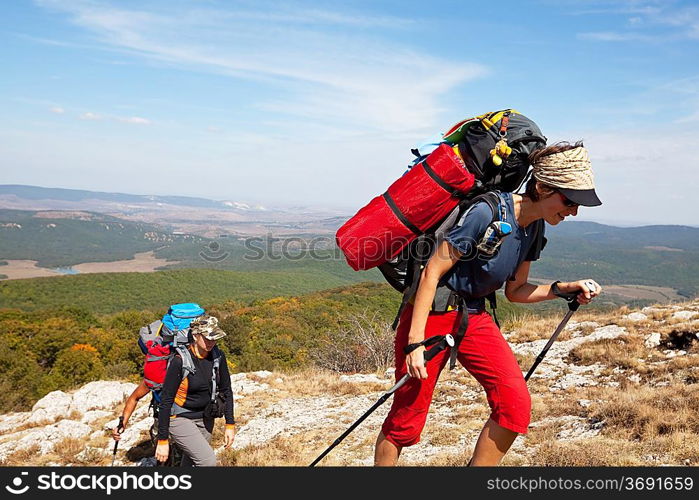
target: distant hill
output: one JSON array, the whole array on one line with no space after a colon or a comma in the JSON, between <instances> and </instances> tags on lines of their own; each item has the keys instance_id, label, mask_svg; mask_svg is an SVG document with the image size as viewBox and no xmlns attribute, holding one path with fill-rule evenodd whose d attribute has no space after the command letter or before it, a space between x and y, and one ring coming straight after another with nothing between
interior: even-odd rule
<instances>
[{"instance_id":1,"label":"distant hill","mask_svg":"<svg viewBox=\"0 0 699 500\"><path fill-rule=\"evenodd\" d=\"M0 186L0 206L32 206L31 199L39 199L38 206L63 208L28 210L0 209L0 260L35 260L41 268L65 267L87 262L108 262L130 259L137 253L153 251L157 259L166 259L163 268L201 268L242 271L304 272L335 276L342 283L383 280L377 271L355 273L346 263L341 253L334 246L334 232L349 216L299 207L293 210L258 210L237 202L220 202L198 198L146 196L12 185ZM541 259L532 265L531 276L543 280L569 280L591 277L606 285L662 287L658 292L631 297L606 295L614 305L636 299L653 300L692 298L699 294L699 227L660 225L636 227L618 227L590 222L571 220L557 226L546 226L548 243ZM316 243L314 256L299 249L312 242Z\"/></svg>"},{"instance_id":2,"label":"distant hill","mask_svg":"<svg viewBox=\"0 0 699 500\"><path fill-rule=\"evenodd\" d=\"M86 262L99 262L129 259L136 253L152 250L168 245L190 242L200 242L204 240L198 236L173 234L156 225L132 222L106 215L84 212L37 211L0 210L0 260L36 260L41 267L54 267L69 266Z\"/></svg>"},{"instance_id":3,"label":"distant hill","mask_svg":"<svg viewBox=\"0 0 699 500\"><path fill-rule=\"evenodd\" d=\"M0 185L0 195L13 195L19 198L34 200L52 200L71 201L102 200L121 203L142 203L147 202L164 203L185 206L213 208L221 208L225 206L225 202L215 201L203 198L179 196L161 196L139 195L81 190L43 187L22 185Z\"/></svg>"},{"instance_id":4,"label":"distant hill","mask_svg":"<svg viewBox=\"0 0 699 500\"><path fill-rule=\"evenodd\" d=\"M603 283L616 283L663 286L676 289L680 295L691 299L699 293L699 227L660 225L626 228L615 227L589 222L568 221L555 227L546 226L548 242L540 260L532 265L532 273L537 276L563 280L588 277L592 277Z\"/></svg>"},{"instance_id":5,"label":"distant hill","mask_svg":"<svg viewBox=\"0 0 699 500\"><path fill-rule=\"evenodd\" d=\"M157 224L175 231L209 237L224 235L244 236L263 235L269 233L290 235L333 234L346 217L343 212L333 209L313 207L265 207L251 203L227 200L218 201L201 198L181 196L139 195L17 185L0 185L0 209L27 210L73 210L107 214L136 222Z\"/></svg>"}]
</instances>

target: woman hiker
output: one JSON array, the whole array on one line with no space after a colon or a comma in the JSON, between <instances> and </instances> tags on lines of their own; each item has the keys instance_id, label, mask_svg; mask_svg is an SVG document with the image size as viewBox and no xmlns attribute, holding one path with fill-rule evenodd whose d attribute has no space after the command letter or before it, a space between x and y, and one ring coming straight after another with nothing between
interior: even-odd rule
<instances>
[{"instance_id":1,"label":"woman hiker","mask_svg":"<svg viewBox=\"0 0 699 500\"><path fill-rule=\"evenodd\" d=\"M511 302L530 303L555 299L558 293L576 293L579 304L587 304L601 292L601 287L590 279L536 286L528 282L530 263L538 259L543 243L544 221L555 226L569 216L577 215L579 206L597 206L601 203L594 190L593 173L586 149L581 142L573 144L563 142L536 151L529 157L534 171L523 194L500 193L500 207L513 231L502 240L498 251L490 259L474 254L475 246L493 219L493 210L483 202L476 203L449 232L425 267L412 305L407 306L401 316L395 344L396 381L408 373L413 377L394 394L392 407L384 422L375 446L375 465L386 466L395 465L403 447L417 444L424 427L436 382L450 355L449 349L443 350L428 363L424 362L424 346L419 346L405 355L404 348L433 336L457 332L461 317L460 311L430 312L437 286L446 286L465 300L468 317L467 329L457 349L456 358L485 389L491 413L478 438L470 465L479 466L497 465L519 433L526 433L530 420L531 400L522 372L512 351L491 317L485 310L485 297L505 284L505 295Z\"/></svg>"},{"instance_id":2,"label":"woman hiker","mask_svg":"<svg viewBox=\"0 0 699 500\"><path fill-rule=\"evenodd\" d=\"M201 319L193 321L191 327L192 342L189 349L196 371L183 378L181 357L177 354L169 364L161 394L161 402L158 419L158 438L155 457L160 462L165 462L169 454L169 436L177 444L184 453L182 466L216 466L216 457L210 442L215 418L223 416L225 420L224 446L228 448L232 445L235 434L235 425L233 409L233 398L229 372L224 355L216 346L216 341L227 335L218 325L218 319L212 316L205 316ZM212 403L212 395L214 378L212 373L217 365L219 374L215 377L218 393L224 398L222 407Z\"/></svg>"}]
</instances>

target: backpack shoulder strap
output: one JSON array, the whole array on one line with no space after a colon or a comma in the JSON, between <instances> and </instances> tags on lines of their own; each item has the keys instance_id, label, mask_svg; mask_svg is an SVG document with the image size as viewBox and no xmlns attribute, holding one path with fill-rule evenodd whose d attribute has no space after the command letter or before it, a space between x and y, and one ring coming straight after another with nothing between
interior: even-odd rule
<instances>
[{"instance_id":1,"label":"backpack shoulder strap","mask_svg":"<svg viewBox=\"0 0 699 500\"><path fill-rule=\"evenodd\" d=\"M214 357L212 369L212 381L211 402L215 401L218 394L219 371L222 355L220 351L216 345L214 348L213 355Z\"/></svg>"},{"instance_id":2,"label":"backpack shoulder strap","mask_svg":"<svg viewBox=\"0 0 699 500\"><path fill-rule=\"evenodd\" d=\"M183 379L190 374L196 374L196 369L193 362L192 355L186 345L180 345L173 348L176 353L181 357L182 361L182 375Z\"/></svg>"}]
</instances>

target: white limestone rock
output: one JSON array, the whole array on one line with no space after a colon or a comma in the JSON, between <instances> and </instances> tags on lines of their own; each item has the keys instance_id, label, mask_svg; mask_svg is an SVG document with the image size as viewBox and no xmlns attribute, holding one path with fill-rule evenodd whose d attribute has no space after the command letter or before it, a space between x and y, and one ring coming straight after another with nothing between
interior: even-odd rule
<instances>
[{"instance_id":1,"label":"white limestone rock","mask_svg":"<svg viewBox=\"0 0 699 500\"><path fill-rule=\"evenodd\" d=\"M247 374L245 373L239 373L231 376L231 384L234 398L237 399L245 395L251 394L260 391L269 389L269 384L257 382L257 381L248 379ZM260 377L259 373L271 373L269 372L253 372ZM261 377L266 379L266 376Z\"/></svg>"},{"instance_id":2,"label":"white limestone rock","mask_svg":"<svg viewBox=\"0 0 699 500\"><path fill-rule=\"evenodd\" d=\"M624 318L631 321L636 322L644 321L648 319L647 315L641 312L634 312L625 316Z\"/></svg>"},{"instance_id":3,"label":"white limestone rock","mask_svg":"<svg viewBox=\"0 0 699 500\"><path fill-rule=\"evenodd\" d=\"M647 348L651 349L656 347L660 345L661 338L661 334L657 332L653 332L647 336L644 342L644 344Z\"/></svg>"},{"instance_id":4,"label":"white limestone rock","mask_svg":"<svg viewBox=\"0 0 699 500\"><path fill-rule=\"evenodd\" d=\"M682 320L685 321L693 319L694 317L699 315L699 312L686 310L682 311L673 312L672 319Z\"/></svg>"},{"instance_id":5,"label":"white limestone rock","mask_svg":"<svg viewBox=\"0 0 699 500\"><path fill-rule=\"evenodd\" d=\"M84 414L90 410L101 409L107 409L112 410L126 399L137 386L135 384L115 381L94 381L83 386L74 393L72 402L70 406L70 411L74 410Z\"/></svg>"},{"instance_id":6,"label":"white limestone rock","mask_svg":"<svg viewBox=\"0 0 699 500\"><path fill-rule=\"evenodd\" d=\"M358 374L344 375L340 375L340 381L344 382L357 383L373 383L384 384L388 381L384 378L381 378L374 374L366 374L356 373Z\"/></svg>"},{"instance_id":7,"label":"white limestone rock","mask_svg":"<svg viewBox=\"0 0 699 500\"><path fill-rule=\"evenodd\" d=\"M12 413L4 415L0 415L0 436L1 436L7 433L12 433L18 427L26 423L31 416L31 412L21 412L17 413Z\"/></svg>"},{"instance_id":8,"label":"white limestone rock","mask_svg":"<svg viewBox=\"0 0 699 500\"><path fill-rule=\"evenodd\" d=\"M32 409L32 414L27 421L27 423L41 423L45 422L50 423L62 418L66 418L70 413L70 408L72 401L72 396L62 391L53 391L46 395L35 404Z\"/></svg>"},{"instance_id":9,"label":"white limestone rock","mask_svg":"<svg viewBox=\"0 0 699 500\"><path fill-rule=\"evenodd\" d=\"M111 415L113 414L113 412L104 410L92 410L85 413L82 417L81 422L83 423L90 424L96 421Z\"/></svg>"}]
</instances>

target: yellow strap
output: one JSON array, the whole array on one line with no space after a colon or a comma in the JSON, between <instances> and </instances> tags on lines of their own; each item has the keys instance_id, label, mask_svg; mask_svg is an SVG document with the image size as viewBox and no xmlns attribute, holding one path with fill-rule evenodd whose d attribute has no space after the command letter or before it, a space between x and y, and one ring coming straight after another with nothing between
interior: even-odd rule
<instances>
[{"instance_id":1,"label":"yellow strap","mask_svg":"<svg viewBox=\"0 0 699 500\"><path fill-rule=\"evenodd\" d=\"M508 112L511 114L521 114L513 109L507 109L509 110L504 110L493 114L489 116L487 115L482 115L483 117L481 121L483 125L487 130L493 127L497 122L501 120L505 113Z\"/></svg>"}]
</instances>

